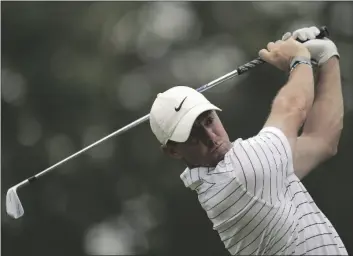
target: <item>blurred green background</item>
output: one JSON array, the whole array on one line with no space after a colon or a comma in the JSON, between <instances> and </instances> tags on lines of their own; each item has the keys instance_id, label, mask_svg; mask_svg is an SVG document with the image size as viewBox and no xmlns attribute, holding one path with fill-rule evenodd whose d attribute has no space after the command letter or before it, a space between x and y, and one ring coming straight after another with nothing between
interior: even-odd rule
<instances>
[{"instance_id":1,"label":"blurred green background","mask_svg":"<svg viewBox=\"0 0 353 256\"><path fill-rule=\"evenodd\" d=\"M164 157L147 123L110 140L62 166L39 182L18 191L25 210L25 216L17 220L10 219L5 213L5 196L8 188L147 113L157 93L176 85L187 85L196 88L232 70L257 56L258 51L287 31L310 25L327 25L341 55L341 65L345 107L345 124L338 155L318 168L303 181L305 185L319 206L332 222L341 236L349 252L353 254L353 195L352 191L353 151L353 2L151 2L1 2L1 191L2 201L1 234L2 256L34 255L120 255L124 254L165 255L229 255L200 206L195 193L185 188L179 176L184 168L183 164ZM224 110L220 115L232 139L251 137L259 131L267 116L274 95L286 80L286 75L268 65L264 65L205 93L208 98Z\"/></svg>"}]
</instances>

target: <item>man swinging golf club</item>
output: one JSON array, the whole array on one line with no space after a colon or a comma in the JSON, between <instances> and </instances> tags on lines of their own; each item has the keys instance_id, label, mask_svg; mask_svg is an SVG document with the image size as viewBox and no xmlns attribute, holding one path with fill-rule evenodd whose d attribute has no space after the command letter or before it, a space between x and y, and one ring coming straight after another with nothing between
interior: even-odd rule
<instances>
[{"instance_id":1,"label":"man swinging golf club","mask_svg":"<svg viewBox=\"0 0 353 256\"><path fill-rule=\"evenodd\" d=\"M319 164L336 154L343 123L343 102L341 89L338 53L335 44L329 39L314 39L320 32L316 27L298 29L293 34L287 33L276 43L271 42L258 55L265 61L284 71L289 71L288 81L281 89L273 101L271 112L262 130L255 136L245 140L239 139L231 142L217 114L220 109L208 101L203 95L191 88L182 86L174 87L157 96L150 111L150 124L153 132L161 144L164 152L173 158L182 160L187 167L181 176L185 186L197 192L199 201L227 249L233 255L344 255L348 254L334 227L318 207L300 180ZM317 89L314 101L314 77L310 59L316 60L319 67ZM302 44L294 40L298 38L308 41ZM298 131L304 123L303 132L298 137Z\"/></svg>"}]
</instances>

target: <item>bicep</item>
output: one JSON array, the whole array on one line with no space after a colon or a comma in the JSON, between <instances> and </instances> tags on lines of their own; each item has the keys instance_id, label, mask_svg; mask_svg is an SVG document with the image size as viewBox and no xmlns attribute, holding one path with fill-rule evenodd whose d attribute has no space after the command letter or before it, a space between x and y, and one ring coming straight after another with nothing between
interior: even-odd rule
<instances>
[{"instance_id":1,"label":"bicep","mask_svg":"<svg viewBox=\"0 0 353 256\"><path fill-rule=\"evenodd\" d=\"M323 138L303 135L299 137L298 136L295 148L294 161L294 171L297 177L300 179L304 178L307 174L328 158L331 154L330 153L330 148Z\"/></svg>"}]
</instances>

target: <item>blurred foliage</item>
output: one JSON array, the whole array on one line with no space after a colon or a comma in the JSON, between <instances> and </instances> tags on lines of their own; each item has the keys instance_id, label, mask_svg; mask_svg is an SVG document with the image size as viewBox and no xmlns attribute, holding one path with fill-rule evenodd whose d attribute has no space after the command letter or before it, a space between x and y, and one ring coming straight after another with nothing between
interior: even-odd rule
<instances>
[{"instance_id":1,"label":"blurred foliage","mask_svg":"<svg viewBox=\"0 0 353 256\"><path fill-rule=\"evenodd\" d=\"M147 113L157 93L179 84L197 87L222 75L257 56L259 50L286 32L305 25L327 25L341 53L341 64L346 113L345 124L338 155L315 170L304 182L316 202L338 230L349 252L353 254L352 231L353 200L352 196L353 104L352 68L353 52L353 3L347 2L156 2L1 2L1 85L1 135L2 255L100 255L116 254L193 255L228 255L206 215L198 204L196 195L184 187L179 177L185 166L162 155L147 123L108 141L60 167L37 183L18 192L25 208L25 216L18 220L11 220L5 213L5 196L8 188ZM232 139L252 136L259 131L267 115L275 93L285 82L286 76L267 64L205 93L207 97L222 108L221 118Z\"/></svg>"}]
</instances>

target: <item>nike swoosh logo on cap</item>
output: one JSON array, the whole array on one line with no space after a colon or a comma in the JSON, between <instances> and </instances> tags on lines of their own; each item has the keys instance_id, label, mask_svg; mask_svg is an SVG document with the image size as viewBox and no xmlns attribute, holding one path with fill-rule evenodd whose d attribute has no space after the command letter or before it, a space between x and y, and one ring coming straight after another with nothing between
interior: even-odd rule
<instances>
[{"instance_id":1,"label":"nike swoosh logo on cap","mask_svg":"<svg viewBox=\"0 0 353 256\"><path fill-rule=\"evenodd\" d=\"M175 111L178 112L181 108L183 104L187 97L187 95L182 101L178 107L175 107Z\"/></svg>"}]
</instances>

